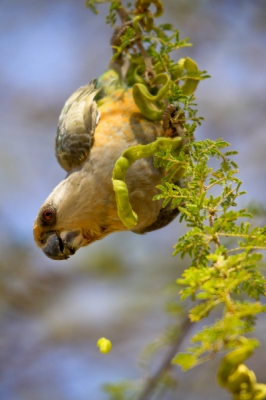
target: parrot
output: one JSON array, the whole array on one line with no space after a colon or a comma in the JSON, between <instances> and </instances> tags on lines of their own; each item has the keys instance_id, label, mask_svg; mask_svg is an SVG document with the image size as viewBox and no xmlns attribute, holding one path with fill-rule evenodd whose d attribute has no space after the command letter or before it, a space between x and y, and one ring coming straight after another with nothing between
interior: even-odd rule
<instances>
[{"instance_id":1,"label":"parrot","mask_svg":"<svg viewBox=\"0 0 266 400\"><path fill-rule=\"evenodd\" d=\"M119 86L116 71L110 71L101 78L94 79L89 83L75 91L66 102L60 115L55 140L55 153L59 164L66 171L67 175L53 190L41 207L34 222L33 233L35 242L45 255L54 260L66 260L80 248L103 238L111 233L128 230L118 216L115 194L112 185L112 172L116 161L124 151L132 146L151 143L164 135L162 121L151 121L144 117L136 105L132 95L132 88ZM129 193L130 203L138 216L138 223L131 231L138 234L142 234L162 228L171 222L178 215L178 210L171 207L171 202L163 208L163 200L153 201L154 196L160 193L158 186L166 174L165 169L154 167L154 156L137 160L129 169L126 176L126 183Z\"/></svg>"}]
</instances>

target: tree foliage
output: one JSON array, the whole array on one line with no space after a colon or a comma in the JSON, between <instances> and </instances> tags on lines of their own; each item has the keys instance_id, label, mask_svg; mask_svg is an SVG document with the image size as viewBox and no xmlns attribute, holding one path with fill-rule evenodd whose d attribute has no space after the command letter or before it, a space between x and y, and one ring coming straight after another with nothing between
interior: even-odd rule
<instances>
[{"instance_id":1,"label":"tree foliage","mask_svg":"<svg viewBox=\"0 0 266 400\"><path fill-rule=\"evenodd\" d=\"M155 166L165 168L169 173L159 187L160 193L154 200L163 199L164 207L169 203L180 211L180 221L184 221L188 229L174 246L174 255L190 258L190 265L176 281L180 289L180 300L192 299L193 305L188 313L189 323L197 323L213 312L220 317L212 324L204 327L191 337L191 347L182 353L178 353L178 344L181 336L187 333L189 325L186 320L179 336L175 331L160 343L170 342L174 344L173 349L155 379L142 388L125 382L120 385L107 385L106 389L112 399L148 399L155 386L160 390L172 384L169 372L171 363L179 365L185 371L212 358L219 352L230 351L222 361L218 373L218 382L230 392L234 400L263 399L266 395L266 385L257 384L255 376L243 363L260 344L249 334L254 331L258 314L266 311L261 299L265 296L265 278L258 267L266 247L266 228L253 226L251 214L246 210L237 208L238 198L246 193L241 190L242 182L237 178L238 168L234 160L235 151L228 149L230 145L222 139L198 141L194 140L196 128L204 118L197 116L197 105L193 94L199 82L209 77L205 71L199 71L196 62L186 57L174 63L171 53L185 46L192 46L188 39L180 39L179 31L170 24L155 25L154 20L164 12L161 0L138 0L133 4L124 5L118 0L87 0L86 5L97 14L99 3L110 3L109 12L105 21L116 30L112 43L113 53L112 62L121 66L122 77L126 85L135 87L142 98L143 104L134 98L144 116L153 120L162 120L166 130L178 126L182 129L185 146L177 153L166 146L156 153ZM165 123L168 105L175 106L175 112L168 115ZM172 310L177 308L180 321L180 308L173 303L168 306ZM127 69L123 72L123 64L127 59ZM161 98L161 89L167 87Z\"/></svg>"}]
</instances>

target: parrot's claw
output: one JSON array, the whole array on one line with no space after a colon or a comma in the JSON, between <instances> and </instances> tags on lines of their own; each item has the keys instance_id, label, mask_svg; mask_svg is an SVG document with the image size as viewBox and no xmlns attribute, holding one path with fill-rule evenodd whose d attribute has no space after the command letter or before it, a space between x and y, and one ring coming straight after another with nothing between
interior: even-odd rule
<instances>
[{"instance_id":1,"label":"parrot's claw","mask_svg":"<svg viewBox=\"0 0 266 400\"><path fill-rule=\"evenodd\" d=\"M178 109L176 105L170 104L165 110L162 116L163 125L163 129L166 137L174 137L176 132L176 130L172 122L172 120L175 116Z\"/></svg>"}]
</instances>

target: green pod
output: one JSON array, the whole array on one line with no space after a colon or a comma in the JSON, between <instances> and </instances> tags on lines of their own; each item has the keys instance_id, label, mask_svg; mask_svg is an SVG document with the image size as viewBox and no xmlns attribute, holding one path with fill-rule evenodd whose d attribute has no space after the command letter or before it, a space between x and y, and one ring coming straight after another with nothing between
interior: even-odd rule
<instances>
[{"instance_id":1,"label":"green pod","mask_svg":"<svg viewBox=\"0 0 266 400\"><path fill-rule=\"evenodd\" d=\"M170 85L171 81L168 75L164 73L157 75L153 82L154 85L162 85L157 94L156 95L152 95L144 84L138 83L133 86L133 92L132 92L134 100L137 106L140 110L143 115L148 119L152 121L156 121L161 120L164 109L164 107L160 105L160 101L164 99L167 95Z\"/></svg>"},{"instance_id":2,"label":"green pod","mask_svg":"<svg viewBox=\"0 0 266 400\"><path fill-rule=\"evenodd\" d=\"M144 78L142 78L143 73L144 75L145 70L145 66L143 65L138 65L135 69L133 75L134 79L134 83L145 84L145 82Z\"/></svg>"},{"instance_id":3,"label":"green pod","mask_svg":"<svg viewBox=\"0 0 266 400\"><path fill-rule=\"evenodd\" d=\"M156 18L161 16L163 14L164 10L164 8L162 2L159 0L152 0L152 2L155 6L156 8L156 12L154 13L154 17Z\"/></svg>"},{"instance_id":4,"label":"green pod","mask_svg":"<svg viewBox=\"0 0 266 400\"><path fill-rule=\"evenodd\" d=\"M156 8L156 10L154 14L154 17L159 17L163 14L164 10L162 2L159 0L137 0L135 4L136 8L141 7L145 9L148 9L152 3L153 4L154 4Z\"/></svg>"},{"instance_id":5,"label":"green pod","mask_svg":"<svg viewBox=\"0 0 266 400\"><path fill-rule=\"evenodd\" d=\"M247 366L243 364L240 364L237 368L235 372L229 376L228 381L226 387L226 389L233 393L236 393L240 391L244 384L246 392L251 393L253 393L255 382L256 384L256 378L254 373L251 369L250 371Z\"/></svg>"},{"instance_id":6,"label":"green pod","mask_svg":"<svg viewBox=\"0 0 266 400\"><path fill-rule=\"evenodd\" d=\"M132 88L135 83L145 83L145 81L142 77L145 71L145 67L144 62L142 56L137 55L133 57L130 54L130 65L127 71L126 77L126 81L128 86Z\"/></svg>"},{"instance_id":7,"label":"green pod","mask_svg":"<svg viewBox=\"0 0 266 400\"><path fill-rule=\"evenodd\" d=\"M119 218L128 229L133 229L137 225L138 219L137 214L133 210L130 204L128 190L125 181L126 173L129 168L136 160L153 156L155 153L168 148L172 151L179 149L181 150L182 140L179 136L173 139L162 137L147 145L137 145L125 150L116 162L113 171L112 178L113 188L115 192L115 196Z\"/></svg>"},{"instance_id":8,"label":"green pod","mask_svg":"<svg viewBox=\"0 0 266 400\"><path fill-rule=\"evenodd\" d=\"M199 82L199 79L197 78L187 78L184 83L184 84L180 86L184 94L188 96L195 92ZM184 66L187 71L190 72L198 72L198 67L195 61L188 57L186 57L184 62ZM181 58L180 62L182 60Z\"/></svg>"},{"instance_id":9,"label":"green pod","mask_svg":"<svg viewBox=\"0 0 266 400\"><path fill-rule=\"evenodd\" d=\"M145 16L140 22L144 30L147 32L151 31L151 30L153 27L153 16L152 14L149 10L145 12Z\"/></svg>"},{"instance_id":10,"label":"green pod","mask_svg":"<svg viewBox=\"0 0 266 400\"><path fill-rule=\"evenodd\" d=\"M244 346L232 351L225 356L222 360L218 370L217 377L218 383L223 387L227 387L230 376L236 372L239 365L241 364L253 354L254 350L254 349L249 346ZM237 378L239 374L236 374L235 378Z\"/></svg>"},{"instance_id":11,"label":"green pod","mask_svg":"<svg viewBox=\"0 0 266 400\"><path fill-rule=\"evenodd\" d=\"M113 184L113 188L115 192L115 195L118 213L120 219L126 227L126 228L131 229L135 226L137 225L138 218L136 213L133 210L130 204L128 194L128 190L125 183L124 182L120 180L112 179Z\"/></svg>"},{"instance_id":12,"label":"green pod","mask_svg":"<svg viewBox=\"0 0 266 400\"><path fill-rule=\"evenodd\" d=\"M198 67L196 62L192 59L188 57L186 57L185 60L185 67L187 70L188 71L198 71Z\"/></svg>"},{"instance_id":13,"label":"green pod","mask_svg":"<svg viewBox=\"0 0 266 400\"><path fill-rule=\"evenodd\" d=\"M254 388L254 400L261 400L265 399L266 395L266 385L264 384L259 384L257 383Z\"/></svg>"},{"instance_id":14,"label":"green pod","mask_svg":"<svg viewBox=\"0 0 266 400\"><path fill-rule=\"evenodd\" d=\"M179 62L170 67L169 71L171 75L173 81L175 81L180 78L181 78L182 74L184 70L184 63L185 59L184 58L180 60L179 61Z\"/></svg>"},{"instance_id":15,"label":"green pod","mask_svg":"<svg viewBox=\"0 0 266 400\"><path fill-rule=\"evenodd\" d=\"M134 18L132 22L132 26L135 31L137 34L141 34L141 30L139 26L139 22L140 24L141 22L145 16L145 14L140 14L135 17Z\"/></svg>"},{"instance_id":16,"label":"green pod","mask_svg":"<svg viewBox=\"0 0 266 400\"><path fill-rule=\"evenodd\" d=\"M162 115L163 111L157 108L149 99L151 95L147 87L143 84L135 84L133 87L133 97L135 102L137 106L140 110L143 115L148 119L152 121L159 121L162 117Z\"/></svg>"}]
</instances>

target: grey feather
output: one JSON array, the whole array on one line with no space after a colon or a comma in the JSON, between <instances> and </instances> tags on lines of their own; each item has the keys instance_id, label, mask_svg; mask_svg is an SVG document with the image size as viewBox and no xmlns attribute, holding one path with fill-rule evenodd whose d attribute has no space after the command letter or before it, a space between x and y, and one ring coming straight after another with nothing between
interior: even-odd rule
<instances>
[{"instance_id":1,"label":"grey feather","mask_svg":"<svg viewBox=\"0 0 266 400\"><path fill-rule=\"evenodd\" d=\"M98 93L100 89L96 88L97 80L93 79L88 85L81 87L74 93L70 97L65 104L59 118L58 127L55 142L56 157L60 165L68 172L72 169L78 167L83 164L88 157L92 146L93 145L94 133L100 117L94 97Z\"/></svg>"}]
</instances>

